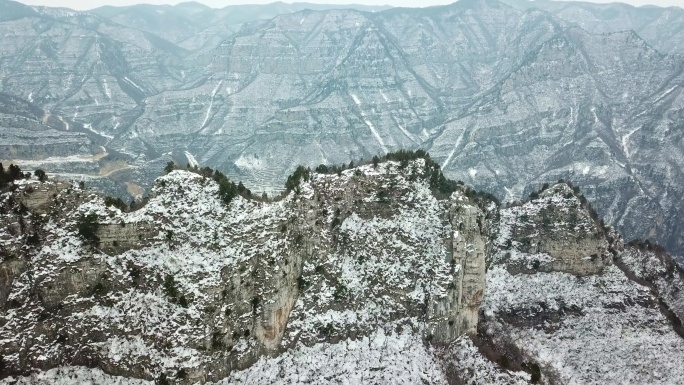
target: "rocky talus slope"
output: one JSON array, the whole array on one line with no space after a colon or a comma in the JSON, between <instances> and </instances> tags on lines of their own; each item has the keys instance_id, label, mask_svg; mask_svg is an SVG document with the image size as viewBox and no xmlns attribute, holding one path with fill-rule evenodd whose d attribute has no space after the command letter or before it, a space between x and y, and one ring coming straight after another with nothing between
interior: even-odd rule
<instances>
[{"instance_id":1,"label":"rocky talus slope","mask_svg":"<svg viewBox=\"0 0 684 385\"><path fill-rule=\"evenodd\" d=\"M148 204L134 212L121 212L98 195L70 184L24 180L0 196L0 383L51 384L82 382L128 384L174 383L263 384L309 383L544 384L678 383L684 380L684 341L678 334L680 328L682 272L667 254L649 248L625 246L617 233L594 220L591 210L566 183L552 186L533 201L505 209L460 184L449 196L431 189L428 160L360 166L334 174L304 173L293 191L276 201L236 198L226 205L219 197L219 186L210 178L178 169L156 180Z\"/></svg>"}]
</instances>

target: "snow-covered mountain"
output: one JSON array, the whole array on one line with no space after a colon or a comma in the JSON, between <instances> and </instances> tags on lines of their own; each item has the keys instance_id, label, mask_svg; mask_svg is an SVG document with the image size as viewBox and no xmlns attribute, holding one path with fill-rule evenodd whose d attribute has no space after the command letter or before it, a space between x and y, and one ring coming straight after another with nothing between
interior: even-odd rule
<instances>
[{"instance_id":1,"label":"snow-covered mountain","mask_svg":"<svg viewBox=\"0 0 684 385\"><path fill-rule=\"evenodd\" d=\"M666 53L684 53L684 31L682 27L684 20L684 8L678 7L634 6L618 2L604 3L596 3L585 1L512 0L501 1L519 9L530 9L535 8L547 11L562 19L575 24L592 33L609 33L619 31L633 30L649 44L661 52Z\"/></svg>"},{"instance_id":2,"label":"snow-covered mountain","mask_svg":"<svg viewBox=\"0 0 684 385\"><path fill-rule=\"evenodd\" d=\"M684 379L684 341L681 327L683 272L663 250L648 244L624 245L619 234L602 223L577 189L563 183L546 188L529 201L505 208L464 186L443 181L437 165L428 158L416 157L412 160L386 161L322 175L302 168L289 179L290 192L274 200L237 196L227 204L212 173L175 170L155 181L148 203L134 212L122 212L112 201L74 184L23 179L1 194L0 239L0 383L85 383L150 384L154 383L277 384L305 383L556 384L681 383Z\"/></svg>"},{"instance_id":3,"label":"snow-covered mountain","mask_svg":"<svg viewBox=\"0 0 684 385\"><path fill-rule=\"evenodd\" d=\"M175 5L160 5L142 4L130 6L104 6L89 11L127 27L149 32L173 42L184 48L192 50L212 49L223 41L228 39L238 31L245 24L263 20L268 20L279 15L293 13L305 10L353 9L369 12L381 11L390 8L389 6L366 6L358 4L348 5L322 4L299 2L292 3L274 2L270 4L253 4L233 5L218 9L211 8L205 5L195 2L185 2Z\"/></svg>"},{"instance_id":4,"label":"snow-covered mountain","mask_svg":"<svg viewBox=\"0 0 684 385\"><path fill-rule=\"evenodd\" d=\"M462 0L452 5L419 9L396 8L374 13L350 9L288 11L271 19L246 22L220 42L196 35L198 44L182 45L176 37L162 38L150 32L165 12L186 17L211 11L192 3L153 13L144 25L125 27L105 17L126 14L132 9L99 9L100 15L49 8L32 8L6 0L0 1L5 16L0 23L0 91L44 111L42 115L64 121L61 132L81 132L76 162L71 154L51 155L25 150L35 142L12 139L0 155L0 159L56 171L71 177L78 175L116 195L139 195L147 189L167 160L215 167L261 191L276 192L282 188L282 178L298 165L339 164L403 148L425 148L443 165L446 175L492 192L508 202L524 198L543 183L570 178L582 187L600 215L630 238L652 238L677 254L684 254L682 170L681 90L683 61L676 48L681 24L678 9L632 8L616 5L591 7L585 4L516 3L509 5L493 0ZM589 31L581 28L581 14L590 9L596 16ZM1 127L1 136L16 138L19 127ZM617 26L633 27L636 31L616 31ZM40 126L40 117L30 124Z\"/></svg>"}]
</instances>

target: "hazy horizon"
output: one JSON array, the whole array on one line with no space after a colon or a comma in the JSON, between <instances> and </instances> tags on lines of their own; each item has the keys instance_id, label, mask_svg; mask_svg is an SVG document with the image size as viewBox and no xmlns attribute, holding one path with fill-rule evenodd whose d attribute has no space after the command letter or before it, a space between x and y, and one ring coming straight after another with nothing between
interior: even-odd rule
<instances>
[{"instance_id":1,"label":"hazy horizon","mask_svg":"<svg viewBox=\"0 0 684 385\"><path fill-rule=\"evenodd\" d=\"M138 4L169 4L173 5L187 1L149 0L90 0L86 1L80 0L19 0L19 2L30 5L38 5L54 7L65 7L80 10L87 10L107 5L118 6L124 6ZM422 7L449 4L456 1L450 0L425 0L418 2L413 0L304 0L302 1L282 1L286 3L301 2L305 2L321 4L338 4L343 5L347 4L380 5L389 5L397 7ZM624 3L636 6L652 5L664 7L675 6L682 7L682 0L625 0L621 1L607 0L584 1L586 2L599 3ZM231 5L256 4L267 4L277 2L274 0L258 0L254 1L238 0L192 0L214 8L220 8ZM583 1L581 0L568 0L571 1Z\"/></svg>"}]
</instances>

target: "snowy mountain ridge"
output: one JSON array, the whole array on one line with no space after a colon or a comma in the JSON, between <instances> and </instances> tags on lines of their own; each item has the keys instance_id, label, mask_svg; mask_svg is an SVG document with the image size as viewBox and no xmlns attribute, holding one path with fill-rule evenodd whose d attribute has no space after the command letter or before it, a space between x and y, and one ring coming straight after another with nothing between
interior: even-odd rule
<instances>
[{"instance_id":1,"label":"snowy mountain ridge","mask_svg":"<svg viewBox=\"0 0 684 385\"><path fill-rule=\"evenodd\" d=\"M358 9L302 9L297 6L254 7L255 13L246 12L238 30L223 24L204 25L231 13L199 6L107 8L91 13L28 7L10 0L0 0L0 92L12 97L0 100L0 160L80 180L126 200L144 195L167 161L206 164L269 194L280 192L281 176L293 172L298 165L345 164L392 150L425 148L443 165L445 174L509 201L522 199L545 182L568 178L581 186L600 215L628 237L650 239L666 246L671 253L684 255L682 169L683 62L681 52L684 17L678 8L635 8L618 4L598 5L577 2L464 0L449 5L417 9L399 8L367 13Z\"/></svg>"},{"instance_id":2,"label":"snowy mountain ridge","mask_svg":"<svg viewBox=\"0 0 684 385\"><path fill-rule=\"evenodd\" d=\"M684 345L676 325L684 313L677 291L683 286L682 271L665 253L647 247L624 245L619 235L601 223L578 192L563 183L548 187L529 202L504 208L460 184L445 195L433 187L440 174L430 159L362 165L328 175L302 170L291 192L276 200L236 197L227 204L220 199L220 186L210 177L177 169L156 180L147 205L129 213L108 205L102 196L63 182L24 180L1 195L0 272L0 383L58 383L81 382L135 384L150 383L417 383L444 384L679 383L684 375L678 364Z\"/></svg>"}]
</instances>

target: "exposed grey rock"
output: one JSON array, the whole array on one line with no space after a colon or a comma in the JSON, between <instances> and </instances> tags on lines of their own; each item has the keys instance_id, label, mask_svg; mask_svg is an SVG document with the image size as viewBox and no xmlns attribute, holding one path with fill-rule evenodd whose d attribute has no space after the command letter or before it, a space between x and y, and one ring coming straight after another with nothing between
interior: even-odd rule
<instances>
[{"instance_id":1,"label":"exposed grey rock","mask_svg":"<svg viewBox=\"0 0 684 385\"><path fill-rule=\"evenodd\" d=\"M596 218L592 218L569 185L559 184L540 193L537 199L519 206L511 207L501 223L505 239L498 240L500 246L541 257L530 266L528 259L518 259L512 254L512 260L508 264L508 271L514 274L524 272L563 272L578 275L592 275L600 273L606 265L610 264L613 257L611 250L614 250L609 232Z\"/></svg>"},{"instance_id":2,"label":"exposed grey rock","mask_svg":"<svg viewBox=\"0 0 684 385\"><path fill-rule=\"evenodd\" d=\"M451 333L440 337L441 340L450 341L458 337L464 332L471 335L475 334L478 322L479 309L484 296L485 282L485 270L486 236L483 232L482 224L484 220L483 214L477 207L460 205L453 208L455 212L451 213L452 218L459 218L458 223L453 223L453 250L452 255L454 263L462 268L457 272L454 284L456 288L453 292L456 298L449 300L450 304L458 304L447 321L455 324L456 328L447 328Z\"/></svg>"},{"instance_id":3,"label":"exposed grey rock","mask_svg":"<svg viewBox=\"0 0 684 385\"><path fill-rule=\"evenodd\" d=\"M119 253L133 249L142 247L150 242L150 240L158 235L159 229L152 225L147 223L137 223L127 224L123 219L120 223L102 224L98 225L97 235L99 240L99 244L103 251L110 253Z\"/></svg>"},{"instance_id":4,"label":"exposed grey rock","mask_svg":"<svg viewBox=\"0 0 684 385\"><path fill-rule=\"evenodd\" d=\"M42 305L47 309L54 309L69 296L85 296L92 295L105 270L105 266L98 261L86 260L64 266L55 276L39 280L36 284L36 293Z\"/></svg>"},{"instance_id":5,"label":"exposed grey rock","mask_svg":"<svg viewBox=\"0 0 684 385\"><path fill-rule=\"evenodd\" d=\"M16 201L23 204L32 212L38 214L45 214L50 211L54 199L61 191L70 187L69 185L60 183L42 183L33 185L29 188L22 191L22 193L14 197Z\"/></svg>"},{"instance_id":6,"label":"exposed grey rock","mask_svg":"<svg viewBox=\"0 0 684 385\"><path fill-rule=\"evenodd\" d=\"M7 307L7 301L15 278L25 271L26 265L24 261L16 259L9 259L5 256L3 256L4 261L0 265L0 310L4 311Z\"/></svg>"}]
</instances>

